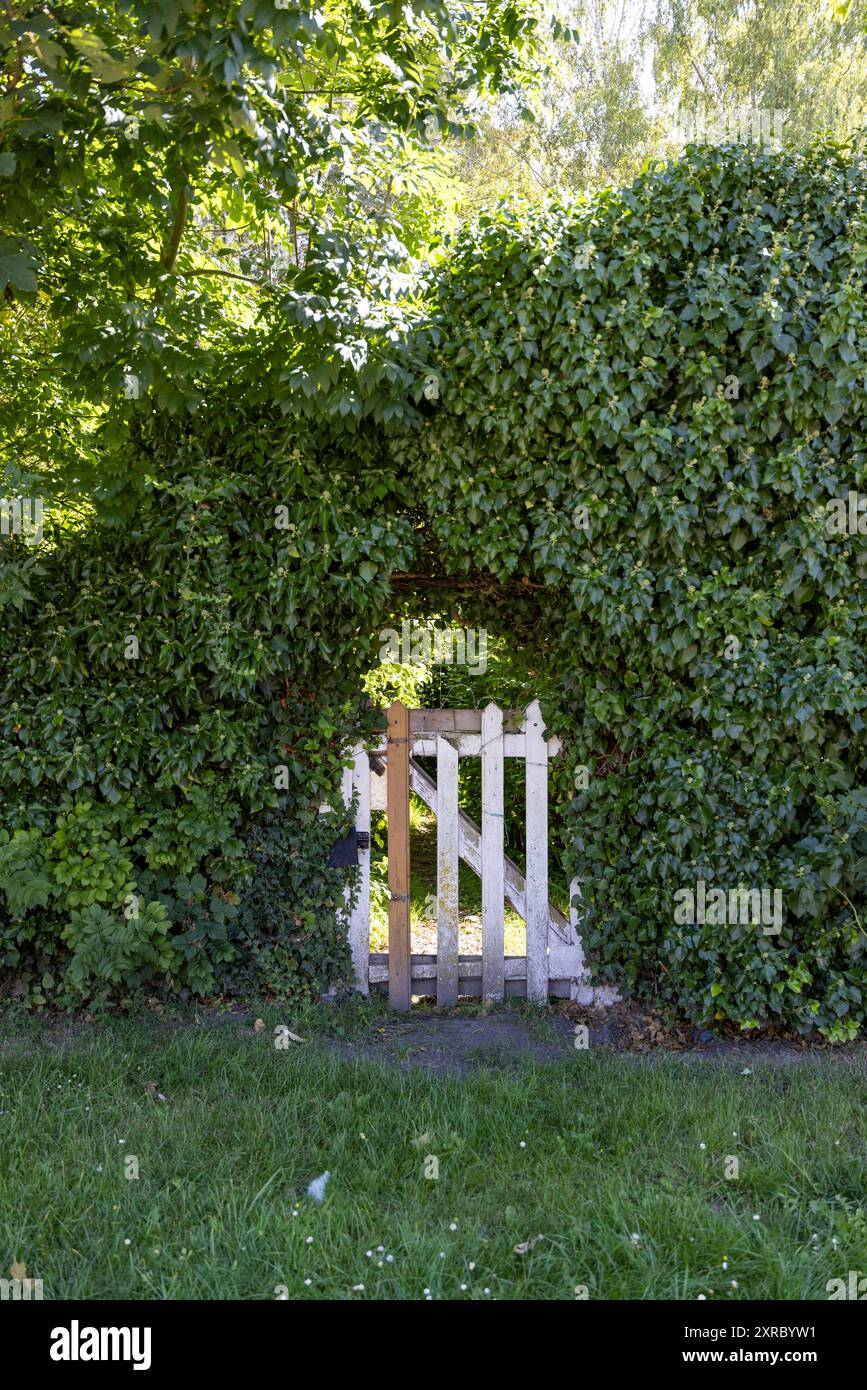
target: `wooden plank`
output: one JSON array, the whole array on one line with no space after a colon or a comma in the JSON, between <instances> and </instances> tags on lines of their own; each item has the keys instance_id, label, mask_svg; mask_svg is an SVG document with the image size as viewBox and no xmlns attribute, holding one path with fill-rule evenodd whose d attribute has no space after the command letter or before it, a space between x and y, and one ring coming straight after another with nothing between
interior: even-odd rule
<instances>
[{"instance_id":1,"label":"wooden plank","mask_svg":"<svg viewBox=\"0 0 867 1390\"><path fill-rule=\"evenodd\" d=\"M484 712L480 709L418 709L410 711L410 733L434 732L439 733L481 733ZM506 711L504 715L504 727L510 731L519 732L523 713L517 711Z\"/></svg>"},{"instance_id":2,"label":"wooden plank","mask_svg":"<svg viewBox=\"0 0 867 1390\"><path fill-rule=\"evenodd\" d=\"M547 1003L548 961L547 954L548 918L548 752L540 706L537 699L528 706L525 718L526 753L525 764L526 788L526 915L527 993L528 1002L539 1005Z\"/></svg>"},{"instance_id":3,"label":"wooden plank","mask_svg":"<svg viewBox=\"0 0 867 1390\"><path fill-rule=\"evenodd\" d=\"M428 955L413 955L412 960L412 994L433 996L436 971L436 957ZM459 958L459 996L479 996L481 992L482 957L463 957ZM526 996L526 983L524 972L526 961L524 957L505 959L505 996L521 998ZM385 953L370 955L370 974L371 988L377 992L388 988L388 957ZM549 982L549 995L558 998L570 999L570 979L551 978Z\"/></svg>"},{"instance_id":4,"label":"wooden plank","mask_svg":"<svg viewBox=\"0 0 867 1390\"><path fill-rule=\"evenodd\" d=\"M437 978L438 964L438 955L413 953L411 957L411 970L414 978L433 980ZM460 976L481 981L482 976L483 957L478 955L459 955L458 960ZM371 982L387 982L389 957L387 953L371 953L369 958ZM506 957L504 963L504 977L508 979L523 980L526 974L526 956Z\"/></svg>"},{"instance_id":5,"label":"wooden plank","mask_svg":"<svg viewBox=\"0 0 867 1390\"><path fill-rule=\"evenodd\" d=\"M392 1009L409 1009L411 1002L410 953L410 856L409 821L409 710L398 700L387 710L387 794L389 913L389 1002Z\"/></svg>"},{"instance_id":6,"label":"wooden plank","mask_svg":"<svg viewBox=\"0 0 867 1390\"><path fill-rule=\"evenodd\" d=\"M369 963L370 891L370 853L369 839L371 824L371 780L368 756L363 744L357 744L353 751L352 787L357 793L356 830L368 834L368 847L358 849L359 871L358 895L355 906L350 915L349 938L356 987L364 996L369 993L368 969Z\"/></svg>"},{"instance_id":7,"label":"wooden plank","mask_svg":"<svg viewBox=\"0 0 867 1390\"><path fill-rule=\"evenodd\" d=\"M455 723L455 731L463 733L481 732L481 710L475 710L455 709L454 713Z\"/></svg>"},{"instance_id":8,"label":"wooden plank","mask_svg":"<svg viewBox=\"0 0 867 1390\"><path fill-rule=\"evenodd\" d=\"M482 729L483 711L479 709L413 709L409 711L410 733L426 734L474 733L480 734ZM515 710L503 711L503 722L504 732L518 734L521 730L523 719L523 711ZM380 724L379 729L386 727Z\"/></svg>"},{"instance_id":9,"label":"wooden plank","mask_svg":"<svg viewBox=\"0 0 867 1390\"><path fill-rule=\"evenodd\" d=\"M347 808L351 805L353 788L353 765L347 765L342 769L341 786L341 792L343 803ZM344 888L344 907L341 919L346 923L347 933L351 938L352 923L351 908L351 885L347 883ZM326 804L324 810L330 813L331 807ZM324 806L320 806L321 814Z\"/></svg>"},{"instance_id":10,"label":"wooden plank","mask_svg":"<svg viewBox=\"0 0 867 1390\"><path fill-rule=\"evenodd\" d=\"M459 760L457 751L444 737L437 737L437 744L437 978L437 1003L443 1008L457 1005L458 989L459 906L458 891L459 857L458 788L458 770Z\"/></svg>"},{"instance_id":11,"label":"wooden plank","mask_svg":"<svg viewBox=\"0 0 867 1390\"><path fill-rule=\"evenodd\" d=\"M427 733L455 733L455 711L451 709L439 709L435 710L419 709L410 710L410 734Z\"/></svg>"},{"instance_id":12,"label":"wooden plank","mask_svg":"<svg viewBox=\"0 0 867 1390\"><path fill-rule=\"evenodd\" d=\"M436 757L436 733L410 733L411 756L418 757ZM458 733L453 736L448 735L461 757L472 756L479 756L481 749L481 733ZM505 757L524 757L526 744L524 733L504 733L503 748ZM369 751L379 756L385 756L387 746L383 742ZM550 739L548 748L549 758L553 756L559 746L559 740Z\"/></svg>"},{"instance_id":13,"label":"wooden plank","mask_svg":"<svg viewBox=\"0 0 867 1390\"><path fill-rule=\"evenodd\" d=\"M493 702L484 709L482 717L482 897L483 957L482 998L497 1001L504 998L504 863L503 713Z\"/></svg>"}]
</instances>

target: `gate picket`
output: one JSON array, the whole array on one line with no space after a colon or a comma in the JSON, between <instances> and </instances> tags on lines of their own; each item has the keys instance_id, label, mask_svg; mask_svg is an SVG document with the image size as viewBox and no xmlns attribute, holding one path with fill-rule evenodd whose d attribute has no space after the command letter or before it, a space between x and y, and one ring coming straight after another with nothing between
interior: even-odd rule
<instances>
[{"instance_id":1,"label":"gate picket","mask_svg":"<svg viewBox=\"0 0 867 1390\"><path fill-rule=\"evenodd\" d=\"M526 750L525 757L526 799L526 909L527 1001L543 1005L548 999L548 750L539 702L535 700L527 709L525 719Z\"/></svg>"},{"instance_id":2,"label":"gate picket","mask_svg":"<svg viewBox=\"0 0 867 1390\"><path fill-rule=\"evenodd\" d=\"M411 1004L410 893L409 742L409 710L398 700L389 707L387 715L387 784L389 919L389 1002L392 1009L409 1009Z\"/></svg>"},{"instance_id":3,"label":"gate picket","mask_svg":"<svg viewBox=\"0 0 867 1390\"><path fill-rule=\"evenodd\" d=\"M458 885L459 880L458 751L441 735L437 740L437 1000L439 1006L454 1007L458 1000L459 910Z\"/></svg>"},{"instance_id":4,"label":"gate picket","mask_svg":"<svg viewBox=\"0 0 867 1390\"><path fill-rule=\"evenodd\" d=\"M503 712L492 702L482 712L481 748L482 770L482 918L483 935L482 998L500 1002L504 996L504 805L503 768Z\"/></svg>"},{"instance_id":5,"label":"gate picket","mask_svg":"<svg viewBox=\"0 0 867 1390\"><path fill-rule=\"evenodd\" d=\"M370 855L369 839L371 826L370 787L370 769L368 756L363 744L357 744L353 751L353 766L351 770L350 800L353 790L357 793L356 830L367 835L367 844L358 850L359 870L358 896L349 918L349 941L356 987L366 996L369 992Z\"/></svg>"},{"instance_id":6,"label":"gate picket","mask_svg":"<svg viewBox=\"0 0 867 1390\"><path fill-rule=\"evenodd\" d=\"M580 919L573 904L568 922L548 898L548 762L561 748L558 738L547 739L538 700L523 711L503 711L492 702L485 709L409 710L398 700L386 711L386 740L376 739L370 752L360 742L353 747L343 778L343 794L348 805L357 792L359 889L355 907L348 911L348 933L356 986L363 994L387 981L391 1008L409 1009L413 992L435 993L440 1006L454 1007L460 994L480 991L485 1000L501 1001L506 994L524 994L531 1003L544 1005L549 995L609 1005L620 997L616 989L591 985L580 936ZM409 801L411 784L437 817L437 955L411 955ZM370 839L371 805L388 808L388 955L370 954ZM504 757L525 758L526 875L505 857L504 812ZM482 879L482 956L460 955L459 865L461 856ZM478 828L459 807L459 758L482 758L482 824ZM504 907L506 895L526 923L526 956L504 958ZM371 764L379 777L381 755L386 754L387 785L384 801L372 795ZM437 758L436 783L412 756Z\"/></svg>"}]
</instances>

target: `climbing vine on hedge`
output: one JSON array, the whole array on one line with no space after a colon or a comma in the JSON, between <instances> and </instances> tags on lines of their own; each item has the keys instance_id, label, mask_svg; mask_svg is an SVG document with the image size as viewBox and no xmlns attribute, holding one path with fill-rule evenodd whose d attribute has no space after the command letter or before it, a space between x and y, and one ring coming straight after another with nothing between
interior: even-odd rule
<instances>
[{"instance_id":1,"label":"climbing vine on hedge","mask_svg":"<svg viewBox=\"0 0 867 1390\"><path fill-rule=\"evenodd\" d=\"M842 1039L858 1031L867 983L867 785L865 781L865 535L828 534L828 500L867 491L864 439L867 324L865 317L865 166L862 152L819 145L803 155L754 147L692 148L681 163L647 171L632 186L583 204L546 209L502 208L462 232L443 265L426 335L427 375L416 387L425 422L397 439L394 452L425 498L446 571L487 574L516 586L509 617L534 629L548 663L549 718L569 742L569 767L560 773L562 858L582 880L586 947L605 977L669 1002L700 1020L733 1019L744 1028L772 1021ZM777 936L749 924L676 924L673 895L700 880L729 889L770 887L782 892L785 924Z\"/></svg>"},{"instance_id":2,"label":"climbing vine on hedge","mask_svg":"<svg viewBox=\"0 0 867 1390\"><path fill-rule=\"evenodd\" d=\"M369 721L360 693L361 672L374 659L357 636L388 590L388 575L411 553L409 521L380 513L380 499L390 491L388 467L376 470L383 444L373 432L313 431L272 411L245 423L237 402L223 398L191 422L144 420L126 485L129 519L121 526L96 525L34 551L14 536L4 550L5 645L0 712L4 754L0 768L0 961L12 971L10 986L34 1000L109 997L138 988L303 990L321 987L347 972L346 946L338 922L346 874L326 867L329 846L347 822L339 795L343 748Z\"/></svg>"}]
</instances>

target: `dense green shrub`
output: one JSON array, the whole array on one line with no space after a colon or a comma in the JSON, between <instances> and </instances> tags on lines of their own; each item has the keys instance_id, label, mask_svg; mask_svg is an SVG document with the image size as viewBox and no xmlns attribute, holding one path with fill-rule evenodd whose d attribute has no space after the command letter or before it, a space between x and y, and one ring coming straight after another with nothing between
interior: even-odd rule
<instances>
[{"instance_id":1,"label":"dense green shrub","mask_svg":"<svg viewBox=\"0 0 867 1390\"><path fill-rule=\"evenodd\" d=\"M425 499L445 572L492 577L510 589L509 624L533 631L545 659L546 710L568 745L559 778L563 867L583 880L587 947L604 975L674 1004L699 1019L734 1019L743 1027L770 1020L844 1039L863 1020L867 940L858 923L867 887L864 535L828 535L827 500L867 491L865 455L865 171L863 155L830 146L798 155L748 147L692 149L680 164L645 173L633 186L578 207L493 211L461 234L443 268L428 335L428 390L417 385L425 422L396 441L395 455ZM747 925L678 925L673 894L699 881L727 889L768 887L782 892L785 924L778 936ZM477 622L491 610L480 582Z\"/></svg>"},{"instance_id":2,"label":"dense green shrub","mask_svg":"<svg viewBox=\"0 0 867 1390\"><path fill-rule=\"evenodd\" d=\"M345 821L339 796L342 747L364 722L358 670L372 659L357 635L369 609L381 606L391 570L407 552L408 522L377 513L388 470L376 471L382 442L357 428L348 444L333 432L316 436L276 413L258 412L252 424L225 398L190 424L145 417L124 484L94 523L77 535L30 550L20 538L6 540L0 582L4 611L0 857L0 962L13 971L10 982L38 1003L55 986L72 999L165 984L203 994L219 987L311 988L345 973L347 962L337 920L346 873L326 868L328 848ZM333 804L335 815L319 817L322 802ZM226 439L226 412L236 426Z\"/></svg>"}]
</instances>

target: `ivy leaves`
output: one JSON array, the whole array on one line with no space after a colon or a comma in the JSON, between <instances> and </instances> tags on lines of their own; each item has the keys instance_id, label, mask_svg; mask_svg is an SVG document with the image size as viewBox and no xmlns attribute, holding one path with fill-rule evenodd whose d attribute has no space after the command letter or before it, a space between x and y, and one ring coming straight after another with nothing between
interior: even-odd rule
<instances>
[{"instance_id":1,"label":"ivy leaves","mask_svg":"<svg viewBox=\"0 0 867 1390\"><path fill-rule=\"evenodd\" d=\"M801 153L711 145L586 203L498 209L457 235L436 282L422 353L439 380L438 400L422 400L422 426L398 434L393 449L426 501L444 567L545 585L544 601L510 613L512 623L535 624L553 670L556 718L591 766L615 748L619 755L578 802L564 808L563 868L582 875L588 939L619 978L663 993L698 1018L776 1016L833 1033L839 1012L859 1004L864 960L852 967L839 883L857 906L862 870L836 810L866 770L862 713L867 691L862 598L867 556L857 537L831 538L824 523L827 498L867 491L860 402L867 388L863 219L867 182L861 149L817 146ZM756 951L750 935L708 926L688 941L670 930L672 891L702 874L715 883L774 884L791 906L782 937ZM795 966L819 951L823 964L804 981Z\"/></svg>"}]
</instances>

